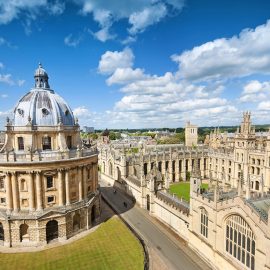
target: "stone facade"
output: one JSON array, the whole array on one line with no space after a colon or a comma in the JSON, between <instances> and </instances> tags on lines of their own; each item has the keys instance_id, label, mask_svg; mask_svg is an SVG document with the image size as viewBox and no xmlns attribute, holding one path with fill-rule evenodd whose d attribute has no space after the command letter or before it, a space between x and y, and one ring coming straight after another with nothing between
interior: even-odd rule
<instances>
[{"instance_id":1,"label":"stone facade","mask_svg":"<svg viewBox=\"0 0 270 270\"><path fill-rule=\"evenodd\" d=\"M99 215L100 209L100 202L98 189L98 160L97 149L84 147L80 140L80 128L67 104L49 88L48 75L40 65L35 74L36 86L18 102L14 112L14 120L7 119L6 128L6 140L0 152L0 239L2 244L9 247L22 246L33 246L42 245L54 240L64 240L83 230L88 229Z\"/></svg>"},{"instance_id":2,"label":"stone facade","mask_svg":"<svg viewBox=\"0 0 270 270\"><path fill-rule=\"evenodd\" d=\"M194 125L192 125L189 121L186 123L185 132L185 145L189 147L192 147L197 146L198 142L198 126Z\"/></svg>"},{"instance_id":3,"label":"stone facade","mask_svg":"<svg viewBox=\"0 0 270 270\"><path fill-rule=\"evenodd\" d=\"M215 269L249 269L266 270L270 268L270 227L269 223L270 207L270 177L269 173L270 165L269 161L270 137L269 133L256 133L252 126L250 113L244 113L241 126L235 134L221 133L217 128L207 139L207 144L190 147L182 145L168 145L158 146L138 145L138 151L119 144L112 144L101 147L99 162L101 169L101 177L115 186L121 188L136 199L136 203L177 232L181 237L187 241L188 245L198 253ZM186 180L190 172L190 202L188 203L167 193L170 183L177 181ZM202 179L210 184L207 190L201 190Z\"/></svg>"}]
</instances>

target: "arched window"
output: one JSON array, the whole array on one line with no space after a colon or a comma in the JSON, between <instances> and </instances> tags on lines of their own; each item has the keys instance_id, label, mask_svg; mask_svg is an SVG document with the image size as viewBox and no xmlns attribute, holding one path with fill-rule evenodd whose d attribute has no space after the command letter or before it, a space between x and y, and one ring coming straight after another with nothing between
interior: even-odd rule
<instances>
[{"instance_id":1,"label":"arched window","mask_svg":"<svg viewBox=\"0 0 270 270\"><path fill-rule=\"evenodd\" d=\"M226 252L228 253L247 267L254 270L255 266L255 251L256 247L255 236L249 225L247 223L241 216L237 215L231 215L226 221Z\"/></svg>"},{"instance_id":2,"label":"arched window","mask_svg":"<svg viewBox=\"0 0 270 270\"><path fill-rule=\"evenodd\" d=\"M109 162L109 175L112 176L113 174L113 167L111 162Z\"/></svg>"},{"instance_id":3,"label":"arched window","mask_svg":"<svg viewBox=\"0 0 270 270\"><path fill-rule=\"evenodd\" d=\"M201 228L200 232L204 237L208 238L208 213L203 207L201 210Z\"/></svg>"},{"instance_id":4,"label":"arched window","mask_svg":"<svg viewBox=\"0 0 270 270\"><path fill-rule=\"evenodd\" d=\"M147 163L144 163L144 176L148 175L147 174L147 170L148 172L147 167Z\"/></svg>"},{"instance_id":5,"label":"arched window","mask_svg":"<svg viewBox=\"0 0 270 270\"><path fill-rule=\"evenodd\" d=\"M255 190L259 190L260 183L258 182L260 181L256 181L255 184Z\"/></svg>"}]
</instances>

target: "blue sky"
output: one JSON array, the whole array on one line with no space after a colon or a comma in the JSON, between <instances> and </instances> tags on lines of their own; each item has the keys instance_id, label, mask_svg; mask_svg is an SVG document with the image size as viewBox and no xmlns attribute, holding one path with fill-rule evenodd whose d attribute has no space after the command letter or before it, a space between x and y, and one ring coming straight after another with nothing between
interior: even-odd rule
<instances>
[{"instance_id":1,"label":"blue sky","mask_svg":"<svg viewBox=\"0 0 270 270\"><path fill-rule=\"evenodd\" d=\"M106 128L180 127L188 120L202 126L234 125L239 123L243 110L251 110L254 124L270 123L270 20L270 1L256 0L237 1L159 0L71 0L67 1L32 0L10 1L0 0L0 122L1 126L20 97L33 87L33 73L40 61L49 74L51 87L68 102L83 125Z\"/></svg>"}]
</instances>

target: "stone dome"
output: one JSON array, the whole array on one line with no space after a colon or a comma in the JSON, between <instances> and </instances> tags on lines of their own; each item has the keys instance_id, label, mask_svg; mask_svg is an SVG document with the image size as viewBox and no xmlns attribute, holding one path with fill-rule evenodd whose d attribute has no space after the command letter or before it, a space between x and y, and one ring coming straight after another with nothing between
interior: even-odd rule
<instances>
[{"instance_id":1,"label":"stone dome","mask_svg":"<svg viewBox=\"0 0 270 270\"><path fill-rule=\"evenodd\" d=\"M35 77L35 87L28 93L20 99L14 110L14 126L25 126L31 123L32 125L41 126L55 126L61 123L66 126L75 126L75 120L72 111L64 99L57 94L52 90L50 88L48 81L48 75L41 65L40 63L38 68L35 72L34 79Z\"/></svg>"}]
</instances>

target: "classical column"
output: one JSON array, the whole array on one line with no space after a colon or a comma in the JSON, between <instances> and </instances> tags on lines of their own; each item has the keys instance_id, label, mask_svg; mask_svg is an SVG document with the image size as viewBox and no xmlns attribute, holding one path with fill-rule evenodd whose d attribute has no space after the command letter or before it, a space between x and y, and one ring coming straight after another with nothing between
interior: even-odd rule
<instances>
[{"instance_id":1,"label":"classical column","mask_svg":"<svg viewBox=\"0 0 270 270\"><path fill-rule=\"evenodd\" d=\"M35 202L34 195L35 197L34 186L34 173L32 172L30 172L29 190L30 195L29 196L29 203L30 211L34 211L35 209Z\"/></svg>"},{"instance_id":2,"label":"classical column","mask_svg":"<svg viewBox=\"0 0 270 270\"><path fill-rule=\"evenodd\" d=\"M61 169L59 169L58 172L58 183L59 199L59 206L63 206L64 204L64 193L63 178L63 173L62 175L63 170Z\"/></svg>"},{"instance_id":3,"label":"classical column","mask_svg":"<svg viewBox=\"0 0 270 270\"><path fill-rule=\"evenodd\" d=\"M93 163L90 169L91 181L92 181L91 185L92 183L91 187L92 185L92 192L94 192L96 190L97 186L98 177L97 170L97 164L95 163L94 165Z\"/></svg>"},{"instance_id":4,"label":"classical column","mask_svg":"<svg viewBox=\"0 0 270 270\"><path fill-rule=\"evenodd\" d=\"M11 181L11 177L10 173L6 173L6 189L7 199L6 197L7 201L7 210L10 211L13 209L13 205L12 192Z\"/></svg>"},{"instance_id":5,"label":"classical column","mask_svg":"<svg viewBox=\"0 0 270 270\"><path fill-rule=\"evenodd\" d=\"M82 175L82 168L80 165L78 168L78 180L79 196L79 201L82 201L83 199L83 190Z\"/></svg>"},{"instance_id":6,"label":"classical column","mask_svg":"<svg viewBox=\"0 0 270 270\"><path fill-rule=\"evenodd\" d=\"M13 172L11 177L12 185L12 190L13 200L13 204L14 210L15 212L19 210L19 204L18 191L17 174L14 172Z\"/></svg>"},{"instance_id":7,"label":"classical column","mask_svg":"<svg viewBox=\"0 0 270 270\"><path fill-rule=\"evenodd\" d=\"M37 199L37 210L39 211L43 209L43 207L42 200L43 202L42 195L42 185L41 176L41 172L36 172L36 183Z\"/></svg>"},{"instance_id":8,"label":"classical column","mask_svg":"<svg viewBox=\"0 0 270 270\"><path fill-rule=\"evenodd\" d=\"M179 172L179 159L176 159L175 164L175 179L178 183L179 181L179 177L180 179Z\"/></svg>"},{"instance_id":9,"label":"classical column","mask_svg":"<svg viewBox=\"0 0 270 270\"><path fill-rule=\"evenodd\" d=\"M87 169L85 165L83 168L83 191L85 201L87 198L87 192L88 194L87 189L87 179L88 181L87 176Z\"/></svg>"},{"instance_id":10,"label":"classical column","mask_svg":"<svg viewBox=\"0 0 270 270\"><path fill-rule=\"evenodd\" d=\"M70 194L69 179L69 171L70 170L66 169L65 174L65 180L66 196L66 205L70 205Z\"/></svg>"}]
</instances>

